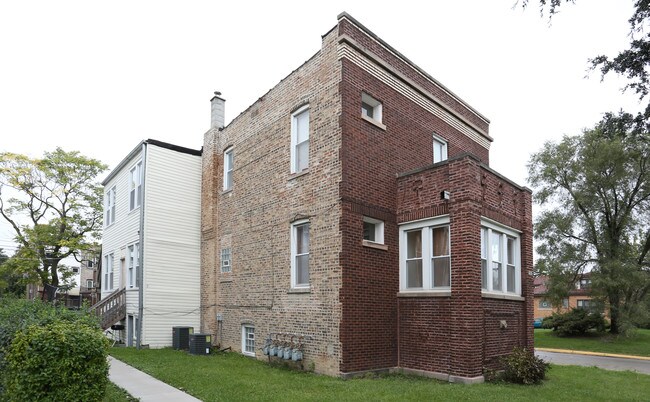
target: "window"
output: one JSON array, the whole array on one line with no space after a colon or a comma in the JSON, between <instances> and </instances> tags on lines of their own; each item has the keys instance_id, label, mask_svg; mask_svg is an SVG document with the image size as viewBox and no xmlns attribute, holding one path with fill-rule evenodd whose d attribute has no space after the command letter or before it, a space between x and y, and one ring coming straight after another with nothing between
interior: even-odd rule
<instances>
[{"instance_id":1,"label":"window","mask_svg":"<svg viewBox=\"0 0 650 402\"><path fill-rule=\"evenodd\" d=\"M363 117L376 121L374 122L382 123L382 103L378 101L366 93L362 93L361 114Z\"/></svg>"},{"instance_id":2,"label":"window","mask_svg":"<svg viewBox=\"0 0 650 402\"><path fill-rule=\"evenodd\" d=\"M249 325L242 325L242 344L241 349L243 354L250 356L255 356L255 331L253 326Z\"/></svg>"},{"instance_id":3,"label":"window","mask_svg":"<svg viewBox=\"0 0 650 402\"><path fill-rule=\"evenodd\" d=\"M304 106L297 111L292 115L291 140L291 173L298 173L308 168L309 164L309 111L308 106Z\"/></svg>"},{"instance_id":4,"label":"window","mask_svg":"<svg viewBox=\"0 0 650 402\"><path fill-rule=\"evenodd\" d=\"M73 267L72 269L72 273L77 274L79 273L79 267Z\"/></svg>"},{"instance_id":5,"label":"window","mask_svg":"<svg viewBox=\"0 0 650 402\"><path fill-rule=\"evenodd\" d=\"M140 161L130 170L129 181L129 187L130 191L129 200L129 205L131 211L141 205L141 200L142 196L141 192L142 186L142 162Z\"/></svg>"},{"instance_id":6,"label":"window","mask_svg":"<svg viewBox=\"0 0 650 402\"><path fill-rule=\"evenodd\" d=\"M139 274L138 276L139 268L139 245L140 244L136 243L128 247L128 253L127 257L128 265L127 271L128 269L128 286L131 288L139 286Z\"/></svg>"},{"instance_id":7,"label":"window","mask_svg":"<svg viewBox=\"0 0 650 402\"><path fill-rule=\"evenodd\" d=\"M451 282L450 235L448 216L431 220L403 225L400 228L400 290L405 291L430 290L449 290Z\"/></svg>"},{"instance_id":8,"label":"window","mask_svg":"<svg viewBox=\"0 0 650 402\"><path fill-rule=\"evenodd\" d=\"M563 298L562 300L562 304L563 308L569 308L569 299L567 298Z\"/></svg>"},{"instance_id":9,"label":"window","mask_svg":"<svg viewBox=\"0 0 650 402\"><path fill-rule=\"evenodd\" d=\"M223 190L227 191L232 189L233 181L232 177L234 165L234 153L232 148L228 148L224 153L224 165L223 186Z\"/></svg>"},{"instance_id":10,"label":"window","mask_svg":"<svg viewBox=\"0 0 650 402\"><path fill-rule=\"evenodd\" d=\"M292 224L291 239L292 243L291 248L292 258L291 262L292 266L291 276L292 282L292 288L309 288L309 259L310 237L310 225L308 221L299 221Z\"/></svg>"},{"instance_id":11,"label":"window","mask_svg":"<svg viewBox=\"0 0 650 402\"><path fill-rule=\"evenodd\" d=\"M443 139L433 134L433 162L436 163L447 160L447 142Z\"/></svg>"},{"instance_id":12,"label":"window","mask_svg":"<svg viewBox=\"0 0 650 402\"><path fill-rule=\"evenodd\" d=\"M591 300L585 299L584 300L580 299L582 300L577 300L577 308L582 309L588 309L593 306L592 305Z\"/></svg>"},{"instance_id":13,"label":"window","mask_svg":"<svg viewBox=\"0 0 650 402\"><path fill-rule=\"evenodd\" d=\"M550 309L552 308L552 304L549 301L545 300L540 300L539 303L539 308L542 309Z\"/></svg>"},{"instance_id":14,"label":"window","mask_svg":"<svg viewBox=\"0 0 650 402\"><path fill-rule=\"evenodd\" d=\"M380 244L384 244L384 222L376 219L363 216L363 240L371 242Z\"/></svg>"},{"instance_id":15,"label":"window","mask_svg":"<svg viewBox=\"0 0 650 402\"><path fill-rule=\"evenodd\" d=\"M222 273L226 273L231 272L231 249L229 248L225 248L221 250L221 271Z\"/></svg>"},{"instance_id":16,"label":"window","mask_svg":"<svg viewBox=\"0 0 650 402\"><path fill-rule=\"evenodd\" d=\"M104 283L103 287L105 291L113 290L113 270L114 254L109 254L104 257L104 265L103 269L104 273Z\"/></svg>"},{"instance_id":17,"label":"window","mask_svg":"<svg viewBox=\"0 0 650 402\"><path fill-rule=\"evenodd\" d=\"M113 187L106 193L105 198L105 226L107 227L115 222L115 210L116 208L115 203L116 187Z\"/></svg>"},{"instance_id":18,"label":"window","mask_svg":"<svg viewBox=\"0 0 650 402\"><path fill-rule=\"evenodd\" d=\"M481 236L481 279L483 291L491 292L521 294L520 257L519 235L510 229L486 221L482 221Z\"/></svg>"},{"instance_id":19,"label":"window","mask_svg":"<svg viewBox=\"0 0 650 402\"><path fill-rule=\"evenodd\" d=\"M578 289L583 289L581 290L589 289L591 286L591 280L589 279L581 278L578 284Z\"/></svg>"},{"instance_id":20,"label":"window","mask_svg":"<svg viewBox=\"0 0 650 402\"><path fill-rule=\"evenodd\" d=\"M94 287L94 283L92 279L87 279L86 282L86 288L88 288L89 289Z\"/></svg>"}]
</instances>

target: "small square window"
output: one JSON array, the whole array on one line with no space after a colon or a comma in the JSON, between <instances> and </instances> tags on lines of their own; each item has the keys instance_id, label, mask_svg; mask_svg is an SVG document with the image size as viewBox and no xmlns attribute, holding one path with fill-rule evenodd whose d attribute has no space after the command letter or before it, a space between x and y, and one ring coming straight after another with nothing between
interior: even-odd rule
<instances>
[{"instance_id":1,"label":"small square window","mask_svg":"<svg viewBox=\"0 0 650 402\"><path fill-rule=\"evenodd\" d=\"M448 159L447 151L447 142L443 139L433 134L433 163L437 163Z\"/></svg>"},{"instance_id":2,"label":"small square window","mask_svg":"<svg viewBox=\"0 0 650 402\"><path fill-rule=\"evenodd\" d=\"M375 122L382 123L382 103L378 101L366 93L362 93L361 112L362 116L375 121Z\"/></svg>"},{"instance_id":3,"label":"small square window","mask_svg":"<svg viewBox=\"0 0 650 402\"><path fill-rule=\"evenodd\" d=\"M221 272L224 273L231 272L231 249L229 248L225 248L221 250Z\"/></svg>"},{"instance_id":4,"label":"small square window","mask_svg":"<svg viewBox=\"0 0 650 402\"><path fill-rule=\"evenodd\" d=\"M376 219L363 216L363 240L371 242L380 244L384 244L384 222Z\"/></svg>"}]
</instances>

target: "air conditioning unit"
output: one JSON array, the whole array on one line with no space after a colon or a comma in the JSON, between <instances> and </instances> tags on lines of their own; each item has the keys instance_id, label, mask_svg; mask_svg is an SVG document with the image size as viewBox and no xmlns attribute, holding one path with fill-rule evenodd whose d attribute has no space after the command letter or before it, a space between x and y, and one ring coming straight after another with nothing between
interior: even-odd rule
<instances>
[{"instance_id":1,"label":"air conditioning unit","mask_svg":"<svg viewBox=\"0 0 650 402\"><path fill-rule=\"evenodd\" d=\"M189 335L189 353L197 355L207 355L210 353L211 343L211 335L209 334L194 333Z\"/></svg>"},{"instance_id":2,"label":"air conditioning unit","mask_svg":"<svg viewBox=\"0 0 650 402\"><path fill-rule=\"evenodd\" d=\"M193 331L193 327L185 327L177 326L172 328L172 345L174 349L178 349L189 350L189 338Z\"/></svg>"}]
</instances>

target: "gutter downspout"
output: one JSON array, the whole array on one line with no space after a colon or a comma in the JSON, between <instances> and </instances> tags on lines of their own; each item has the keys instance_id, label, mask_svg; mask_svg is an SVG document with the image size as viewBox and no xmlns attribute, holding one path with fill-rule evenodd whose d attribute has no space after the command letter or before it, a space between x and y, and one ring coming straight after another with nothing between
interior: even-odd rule
<instances>
[{"instance_id":1,"label":"gutter downspout","mask_svg":"<svg viewBox=\"0 0 650 402\"><path fill-rule=\"evenodd\" d=\"M139 248L138 246L139 269L137 273L138 287L138 322L136 330L136 349L141 349L143 317L143 291L144 287L143 278L144 260L143 256L144 244L144 224L145 202L146 198L145 196L147 156L147 144L145 140L142 145L142 160L141 185L141 200L140 211L139 234Z\"/></svg>"}]
</instances>

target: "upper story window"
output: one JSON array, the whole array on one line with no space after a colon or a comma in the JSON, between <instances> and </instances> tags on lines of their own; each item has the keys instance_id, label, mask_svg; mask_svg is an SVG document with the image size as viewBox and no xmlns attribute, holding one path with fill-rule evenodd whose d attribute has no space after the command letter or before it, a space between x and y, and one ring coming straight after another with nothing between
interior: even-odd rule
<instances>
[{"instance_id":1,"label":"upper story window","mask_svg":"<svg viewBox=\"0 0 650 402\"><path fill-rule=\"evenodd\" d=\"M291 139L291 173L297 173L301 172L309 167L309 113L308 104L292 114Z\"/></svg>"},{"instance_id":2,"label":"upper story window","mask_svg":"<svg viewBox=\"0 0 650 402\"><path fill-rule=\"evenodd\" d=\"M114 276L113 272L114 254L111 253L104 256L104 265L103 270L104 274L103 285L103 290L108 291L113 290L113 282Z\"/></svg>"},{"instance_id":3,"label":"upper story window","mask_svg":"<svg viewBox=\"0 0 650 402\"><path fill-rule=\"evenodd\" d=\"M291 284L292 288L309 288L309 261L310 239L310 223L306 220L302 220L293 223L291 230Z\"/></svg>"},{"instance_id":4,"label":"upper story window","mask_svg":"<svg viewBox=\"0 0 650 402\"><path fill-rule=\"evenodd\" d=\"M382 113L382 103L365 93L362 93L361 111L361 115L376 122L381 124L383 118Z\"/></svg>"},{"instance_id":5,"label":"upper story window","mask_svg":"<svg viewBox=\"0 0 650 402\"><path fill-rule=\"evenodd\" d=\"M379 244L384 244L384 222L376 219L363 216L363 240Z\"/></svg>"},{"instance_id":6,"label":"upper story window","mask_svg":"<svg viewBox=\"0 0 650 402\"><path fill-rule=\"evenodd\" d=\"M439 218L402 225L400 229L400 291L416 291L449 290L451 285L450 233L449 218L445 216Z\"/></svg>"},{"instance_id":7,"label":"upper story window","mask_svg":"<svg viewBox=\"0 0 650 402\"><path fill-rule=\"evenodd\" d=\"M128 247L128 277L128 286L131 288L139 286L139 274L138 276L139 268L139 245L140 244L136 243Z\"/></svg>"},{"instance_id":8,"label":"upper story window","mask_svg":"<svg viewBox=\"0 0 650 402\"><path fill-rule=\"evenodd\" d=\"M521 294L520 251L520 247L519 234L511 229L483 220L481 230L481 267L482 289L487 292Z\"/></svg>"},{"instance_id":9,"label":"upper story window","mask_svg":"<svg viewBox=\"0 0 650 402\"><path fill-rule=\"evenodd\" d=\"M591 286L591 281L590 279L582 278L578 283L578 289L589 289Z\"/></svg>"},{"instance_id":10,"label":"upper story window","mask_svg":"<svg viewBox=\"0 0 650 402\"><path fill-rule=\"evenodd\" d=\"M94 287L94 283L92 279L87 279L86 282L86 287L89 288L89 289Z\"/></svg>"},{"instance_id":11,"label":"upper story window","mask_svg":"<svg viewBox=\"0 0 650 402\"><path fill-rule=\"evenodd\" d=\"M223 186L223 190L227 191L232 189L233 181L234 158L234 153L232 148L229 148L224 151L224 163Z\"/></svg>"},{"instance_id":12,"label":"upper story window","mask_svg":"<svg viewBox=\"0 0 650 402\"><path fill-rule=\"evenodd\" d=\"M221 271L222 273L226 273L231 272L231 249L229 248L225 248L221 250Z\"/></svg>"},{"instance_id":13,"label":"upper story window","mask_svg":"<svg viewBox=\"0 0 650 402\"><path fill-rule=\"evenodd\" d=\"M116 208L115 204L116 192L116 188L115 186L108 190L108 191L105 195L105 226L107 227L115 222L115 216Z\"/></svg>"},{"instance_id":14,"label":"upper story window","mask_svg":"<svg viewBox=\"0 0 650 402\"><path fill-rule=\"evenodd\" d=\"M447 160L448 156L447 155L447 142L443 139L433 134L433 163L437 163L442 161Z\"/></svg>"},{"instance_id":15,"label":"upper story window","mask_svg":"<svg viewBox=\"0 0 650 402\"><path fill-rule=\"evenodd\" d=\"M133 210L141 205L141 200L142 196L141 192L142 188L142 161L140 161L130 170L129 177L129 188L130 192L129 199L129 210Z\"/></svg>"}]
</instances>

